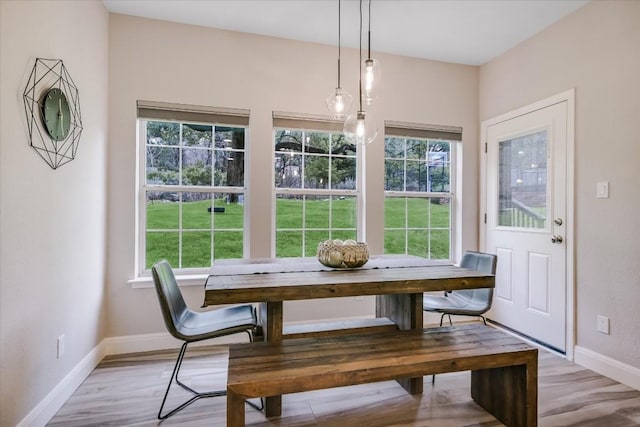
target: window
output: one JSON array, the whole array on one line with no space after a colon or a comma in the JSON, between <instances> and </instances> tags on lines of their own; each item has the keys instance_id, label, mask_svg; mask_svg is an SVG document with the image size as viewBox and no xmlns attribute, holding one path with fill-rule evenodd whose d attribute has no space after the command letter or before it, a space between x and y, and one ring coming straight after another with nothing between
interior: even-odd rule
<instances>
[{"instance_id":1,"label":"window","mask_svg":"<svg viewBox=\"0 0 640 427\"><path fill-rule=\"evenodd\" d=\"M461 141L461 129L456 128L438 129L409 124L385 122L385 208L384 253L389 254L408 254L433 259L451 259L452 182L454 177L454 169L452 161L456 141Z\"/></svg>"},{"instance_id":2,"label":"window","mask_svg":"<svg viewBox=\"0 0 640 427\"><path fill-rule=\"evenodd\" d=\"M274 181L276 213L275 218L275 257L315 256L319 242L329 239L357 239L358 186L357 181L357 157L356 146L346 141L341 124L332 121L274 113Z\"/></svg>"},{"instance_id":3,"label":"window","mask_svg":"<svg viewBox=\"0 0 640 427\"><path fill-rule=\"evenodd\" d=\"M245 143L248 112L244 110L215 110L206 108L138 101L141 157L139 203L139 235L138 255L140 272L148 271L156 260L167 259L175 269L203 269L211 266L214 259L225 258L239 258L243 257Z\"/></svg>"}]
</instances>

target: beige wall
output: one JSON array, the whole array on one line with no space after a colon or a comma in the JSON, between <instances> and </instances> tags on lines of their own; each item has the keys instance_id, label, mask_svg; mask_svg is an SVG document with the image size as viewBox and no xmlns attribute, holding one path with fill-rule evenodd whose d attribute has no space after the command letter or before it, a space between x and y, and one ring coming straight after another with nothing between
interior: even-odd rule
<instances>
[{"instance_id":1,"label":"beige wall","mask_svg":"<svg viewBox=\"0 0 640 427\"><path fill-rule=\"evenodd\" d=\"M0 338L0 426L16 426L104 338L106 308L104 294L106 251L106 188L108 13L100 1L64 1L46 2L1 0L0 5ZM29 146L25 123L22 94L36 57L62 59L79 90L84 129L75 160L53 171ZM56 358L56 339L63 333L66 337L66 352L60 359Z\"/></svg>"},{"instance_id":2,"label":"beige wall","mask_svg":"<svg viewBox=\"0 0 640 427\"><path fill-rule=\"evenodd\" d=\"M595 1L496 59L480 68L480 121L485 120L571 88L576 90L575 165L576 309L577 345L640 369L640 309L640 189L640 2L636 1ZM611 335L596 333L596 317L599 313L611 318ZM598 181L610 181L610 199L596 199L596 185Z\"/></svg>"},{"instance_id":3,"label":"beige wall","mask_svg":"<svg viewBox=\"0 0 640 427\"><path fill-rule=\"evenodd\" d=\"M272 134L271 115L273 110L317 114L326 114L324 99L335 88L337 47L304 43L112 14L110 18L109 86L110 90L109 204L109 336L116 336L164 331L153 289L132 289L126 281L134 277L136 138L135 104L138 99L250 109L249 188L247 203L250 220L250 256L270 256L272 212ZM382 132L384 119L421 123L463 126L464 133L463 195L465 199L465 211L461 212L464 241L459 246L468 249L477 246L477 138L478 132L477 67L455 65L379 54L383 69L384 92L375 112ZM367 239L375 253L382 251L383 203L383 144L380 136L376 143L367 147L367 202L368 212ZM287 320L314 319L330 316L350 316L374 313L371 301L350 301L333 304L300 304L287 310ZM357 87L357 50L343 50L343 87L354 95ZM202 302L202 287L184 288L191 305L196 305Z\"/></svg>"}]
</instances>

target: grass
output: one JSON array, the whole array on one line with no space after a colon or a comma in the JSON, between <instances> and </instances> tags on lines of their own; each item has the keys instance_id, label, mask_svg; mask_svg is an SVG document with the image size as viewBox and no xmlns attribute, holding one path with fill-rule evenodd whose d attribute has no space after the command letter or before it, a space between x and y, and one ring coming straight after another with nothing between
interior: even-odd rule
<instances>
[{"instance_id":1,"label":"grass","mask_svg":"<svg viewBox=\"0 0 640 427\"><path fill-rule=\"evenodd\" d=\"M224 207L224 213L211 213L207 210L211 205L211 201L184 202L180 213L180 203L164 201L155 201L147 203L146 263L148 268L159 259L167 259L175 268L194 268L211 266L212 259L231 258L243 258L243 206L235 203L228 204L223 200L215 200L215 207ZM302 200L278 198L276 204L276 257L315 256L318 242L329 239L356 239L356 198L335 198L331 200L324 198ZM433 204L425 199L387 198L384 206L385 222L384 249L387 254L404 253L438 259L449 258L449 204ZM179 232L180 214L182 215L182 233ZM182 251L182 263L178 262L180 250Z\"/></svg>"}]
</instances>

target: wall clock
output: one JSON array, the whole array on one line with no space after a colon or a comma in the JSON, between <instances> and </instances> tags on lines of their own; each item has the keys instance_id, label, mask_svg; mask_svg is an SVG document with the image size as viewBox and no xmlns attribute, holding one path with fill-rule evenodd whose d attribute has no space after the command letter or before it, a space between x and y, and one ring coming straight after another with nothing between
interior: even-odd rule
<instances>
[{"instance_id":1,"label":"wall clock","mask_svg":"<svg viewBox=\"0 0 640 427\"><path fill-rule=\"evenodd\" d=\"M58 59L52 59L36 58L33 68L23 95L29 140L30 145L54 170L75 158L82 130L82 123L80 109L79 92L62 60Z\"/></svg>"}]
</instances>

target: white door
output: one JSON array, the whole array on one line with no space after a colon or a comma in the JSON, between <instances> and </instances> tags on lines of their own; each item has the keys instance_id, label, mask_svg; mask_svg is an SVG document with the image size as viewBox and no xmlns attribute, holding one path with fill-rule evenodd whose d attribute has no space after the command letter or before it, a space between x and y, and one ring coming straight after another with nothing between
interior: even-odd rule
<instances>
[{"instance_id":1,"label":"white door","mask_svg":"<svg viewBox=\"0 0 640 427\"><path fill-rule=\"evenodd\" d=\"M550 346L562 352L566 352L567 286L566 258L567 220L567 125L568 103L563 101L486 126L486 209L485 250L498 255L494 301L487 318Z\"/></svg>"}]
</instances>

